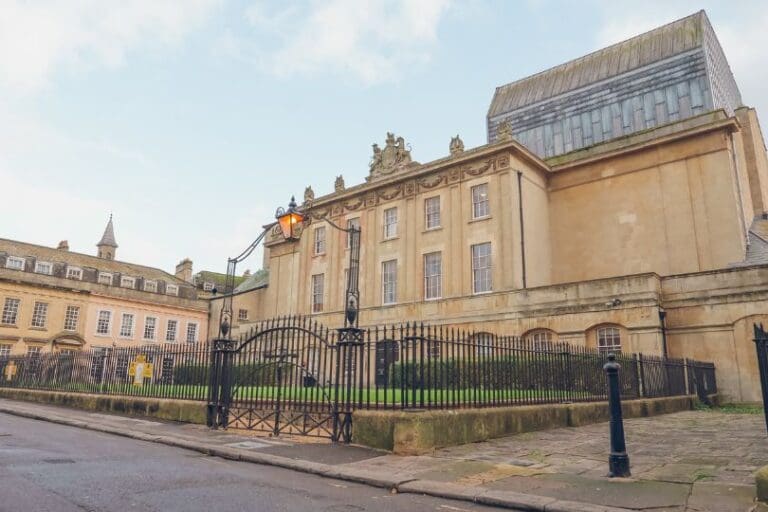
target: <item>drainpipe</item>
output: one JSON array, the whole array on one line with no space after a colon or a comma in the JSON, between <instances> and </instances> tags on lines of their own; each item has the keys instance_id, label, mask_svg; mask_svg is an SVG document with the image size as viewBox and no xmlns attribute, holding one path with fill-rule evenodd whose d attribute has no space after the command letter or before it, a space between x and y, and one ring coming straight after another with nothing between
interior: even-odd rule
<instances>
[{"instance_id":1,"label":"drainpipe","mask_svg":"<svg viewBox=\"0 0 768 512\"><path fill-rule=\"evenodd\" d=\"M523 207L522 184L522 172L517 170L518 182L519 215L521 239L521 244L522 278L523 289L527 288L526 273L526 258L525 247L524 226Z\"/></svg>"},{"instance_id":2,"label":"drainpipe","mask_svg":"<svg viewBox=\"0 0 768 512\"><path fill-rule=\"evenodd\" d=\"M662 344L663 356L666 358L668 355L667 345L666 324L666 311L660 308L658 313L661 327L662 339Z\"/></svg>"}]
</instances>

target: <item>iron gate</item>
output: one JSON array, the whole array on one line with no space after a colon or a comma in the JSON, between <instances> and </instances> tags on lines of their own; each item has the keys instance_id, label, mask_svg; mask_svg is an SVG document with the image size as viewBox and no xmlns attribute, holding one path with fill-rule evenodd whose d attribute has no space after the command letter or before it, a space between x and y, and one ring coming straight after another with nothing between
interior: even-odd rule
<instances>
[{"instance_id":1,"label":"iron gate","mask_svg":"<svg viewBox=\"0 0 768 512\"><path fill-rule=\"evenodd\" d=\"M335 441L349 442L351 438L352 390L356 381L356 370L363 365L362 330L352 328L331 330L305 317L280 317L260 324L238 340L215 339L212 353L208 413L208 425L215 428L241 428L266 432L273 435L292 434L329 438Z\"/></svg>"},{"instance_id":2,"label":"iron gate","mask_svg":"<svg viewBox=\"0 0 768 512\"><path fill-rule=\"evenodd\" d=\"M758 363L762 393L766 426L768 430L768 332L765 331L763 325L754 324L754 331Z\"/></svg>"}]
</instances>

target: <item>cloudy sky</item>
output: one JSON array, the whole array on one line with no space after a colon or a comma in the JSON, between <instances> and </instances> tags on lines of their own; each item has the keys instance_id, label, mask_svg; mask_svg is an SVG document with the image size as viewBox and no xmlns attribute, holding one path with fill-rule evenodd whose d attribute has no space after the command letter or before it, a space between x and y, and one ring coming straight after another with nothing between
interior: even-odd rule
<instances>
[{"instance_id":1,"label":"cloudy sky","mask_svg":"<svg viewBox=\"0 0 768 512\"><path fill-rule=\"evenodd\" d=\"M196 269L225 271L226 259L248 245L279 206L311 184L318 195L332 191L335 176L342 173L350 186L366 177L371 145L393 130L413 146L412 156L423 163L447 155L450 136L460 133L468 148L485 143L484 119L494 88L705 8L719 36L747 104L768 116L768 30L768 2L619 1L365 0L285 1L163 0L0 0L0 236L52 246L66 238L74 251L93 253L110 212L114 213L119 259L169 269L185 256L193 259ZM243 267L260 268L258 256Z\"/></svg>"}]
</instances>

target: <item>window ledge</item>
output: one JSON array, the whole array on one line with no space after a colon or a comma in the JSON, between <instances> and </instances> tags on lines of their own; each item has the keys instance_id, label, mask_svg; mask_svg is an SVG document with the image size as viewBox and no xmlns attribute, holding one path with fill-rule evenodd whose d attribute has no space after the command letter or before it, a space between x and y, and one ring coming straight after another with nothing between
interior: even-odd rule
<instances>
[{"instance_id":1,"label":"window ledge","mask_svg":"<svg viewBox=\"0 0 768 512\"><path fill-rule=\"evenodd\" d=\"M397 240L401 237L398 235L395 236L381 239L381 243L392 241L395 240Z\"/></svg>"},{"instance_id":2,"label":"window ledge","mask_svg":"<svg viewBox=\"0 0 768 512\"><path fill-rule=\"evenodd\" d=\"M487 291L475 292L474 291L472 295L474 296L478 296L487 295L493 293L493 290L489 290Z\"/></svg>"},{"instance_id":3,"label":"window ledge","mask_svg":"<svg viewBox=\"0 0 768 512\"><path fill-rule=\"evenodd\" d=\"M468 222L469 223L479 222L487 220L492 219L492 216L490 215L486 215L486 216L475 218L470 219Z\"/></svg>"},{"instance_id":4,"label":"window ledge","mask_svg":"<svg viewBox=\"0 0 768 512\"><path fill-rule=\"evenodd\" d=\"M31 326L30 325L29 330L40 331L46 331L48 330L47 327L39 327Z\"/></svg>"},{"instance_id":5,"label":"window ledge","mask_svg":"<svg viewBox=\"0 0 768 512\"><path fill-rule=\"evenodd\" d=\"M105 334L99 333L98 332L94 334L95 336L105 338L111 338L111 333L103 333Z\"/></svg>"},{"instance_id":6,"label":"window ledge","mask_svg":"<svg viewBox=\"0 0 768 512\"><path fill-rule=\"evenodd\" d=\"M422 233L427 233L441 231L443 228L443 226L436 226L438 227L427 228L422 231Z\"/></svg>"},{"instance_id":7,"label":"window ledge","mask_svg":"<svg viewBox=\"0 0 768 512\"><path fill-rule=\"evenodd\" d=\"M12 324L0 323L0 327L18 329L18 325L16 324Z\"/></svg>"}]
</instances>

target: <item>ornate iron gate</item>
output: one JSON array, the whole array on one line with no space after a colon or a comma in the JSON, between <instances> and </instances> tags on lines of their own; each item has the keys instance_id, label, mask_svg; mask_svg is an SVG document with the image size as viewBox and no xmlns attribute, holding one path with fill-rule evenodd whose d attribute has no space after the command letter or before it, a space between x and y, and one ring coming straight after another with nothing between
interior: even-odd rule
<instances>
[{"instance_id":1,"label":"ornate iron gate","mask_svg":"<svg viewBox=\"0 0 768 512\"><path fill-rule=\"evenodd\" d=\"M208 413L208 425L215 428L241 428L267 432L273 435L292 434L330 438L334 441L349 442L351 437L352 395L357 369L363 365L362 331L358 329L343 329L331 330L304 317L284 317L262 322L239 340L215 339L212 353Z\"/></svg>"},{"instance_id":2,"label":"ornate iron gate","mask_svg":"<svg viewBox=\"0 0 768 512\"><path fill-rule=\"evenodd\" d=\"M754 324L754 331L758 363L762 393L766 426L768 430L768 332L765 331L763 325Z\"/></svg>"}]
</instances>

